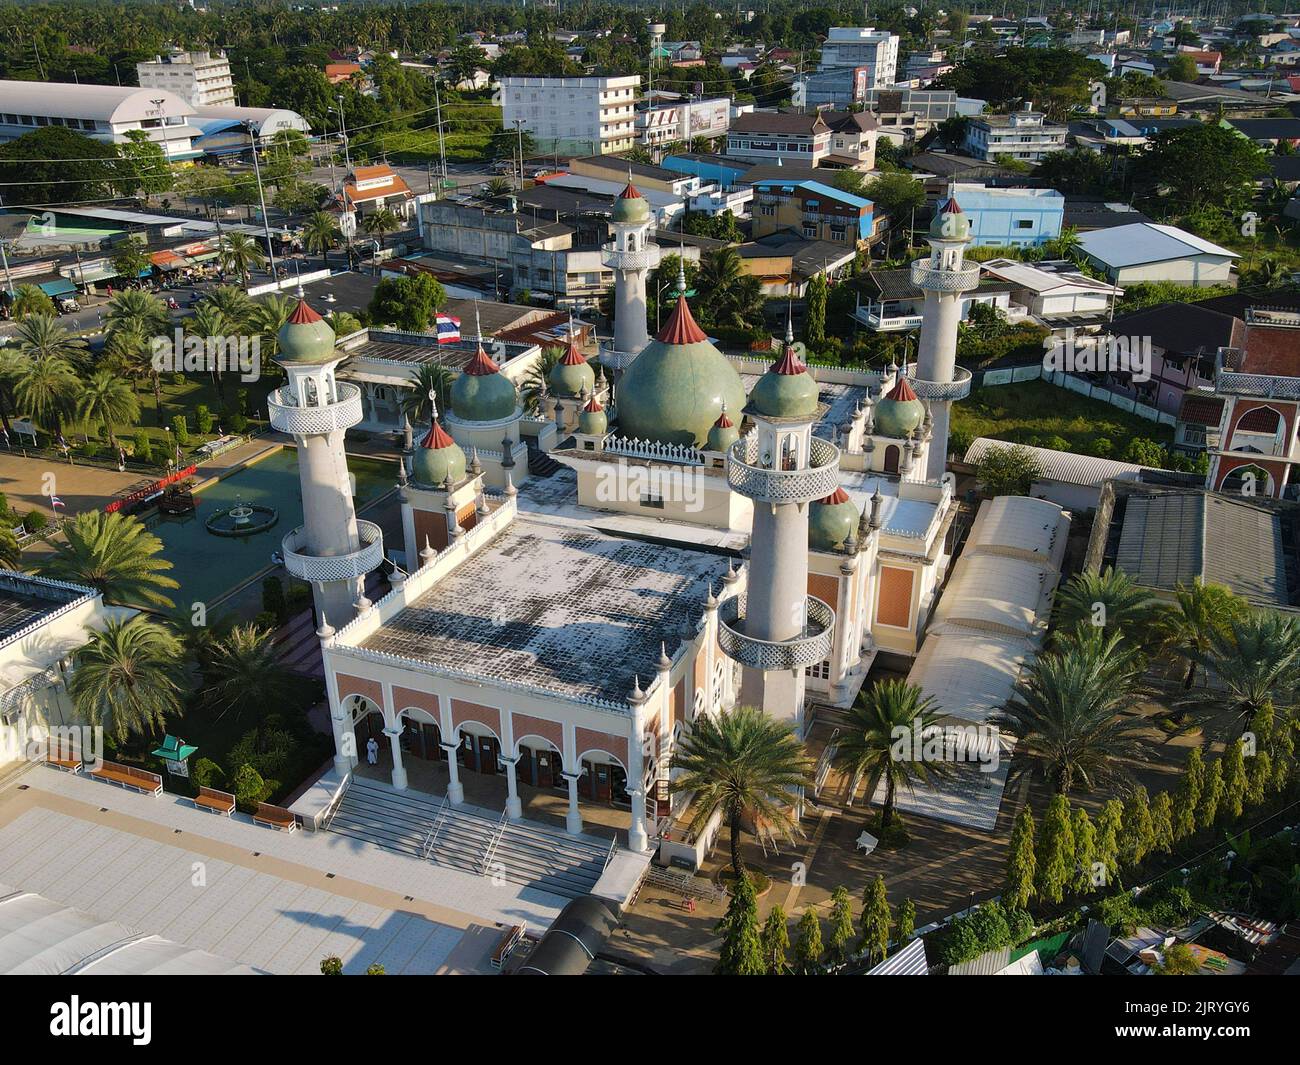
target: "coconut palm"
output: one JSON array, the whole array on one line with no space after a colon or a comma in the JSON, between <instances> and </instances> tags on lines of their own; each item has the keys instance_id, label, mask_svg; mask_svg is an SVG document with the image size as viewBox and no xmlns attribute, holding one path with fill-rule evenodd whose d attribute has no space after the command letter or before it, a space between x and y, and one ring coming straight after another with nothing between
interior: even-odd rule
<instances>
[{"instance_id":1,"label":"coconut palm","mask_svg":"<svg viewBox=\"0 0 1300 1065\"><path fill-rule=\"evenodd\" d=\"M97 424L102 426L110 447L117 449L117 441L114 431L114 425L119 423L132 424L139 420L139 403L130 384L121 377L107 370L100 370L91 375L77 396L77 415L81 422L87 426Z\"/></svg>"},{"instance_id":2,"label":"coconut palm","mask_svg":"<svg viewBox=\"0 0 1300 1065\"><path fill-rule=\"evenodd\" d=\"M129 329L147 338L170 333L171 319L167 307L159 297L147 291L135 289L127 289L117 293L110 299L105 315L110 335L120 329Z\"/></svg>"},{"instance_id":3,"label":"coconut palm","mask_svg":"<svg viewBox=\"0 0 1300 1065\"><path fill-rule=\"evenodd\" d=\"M101 630L91 632L88 642L75 653L75 666L68 688L78 712L84 720L111 729L121 741L131 732L143 736L157 735L168 715L181 711L181 690L174 678L181 673L183 658L181 641L168 629L140 614L129 619L111 618Z\"/></svg>"},{"instance_id":4,"label":"coconut palm","mask_svg":"<svg viewBox=\"0 0 1300 1065\"><path fill-rule=\"evenodd\" d=\"M1241 720L1243 729L1250 730L1257 713L1268 703L1290 705L1295 699L1300 668L1300 621L1273 611L1250 611L1240 618L1232 620L1224 630L1210 633L1205 651L1188 648L1188 653L1193 661L1217 679L1216 689L1188 700L1221 708L1226 703Z\"/></svg>"},{"instance_id":5,"label":"coconut palm","mask_svg":"<svg viewBox=\"0 0 1300 1065\"><path fill-rule=\"evenodd\" d=\"M56 309L52 300L38 285L24 284L17 287L11 307L12 316L19 322L32 315L43 315L52 316L56 314Z\"/></svg>"},{"instance_id":6,"label":"coconut palm","mask_svg":"<svg viewBox=\"0 0 1300 1065\"><path fill-rule=\"evenodd\" d=\"M235 330L220 309L213 304L205 301L199 305L183 324L187 336L203 342L206 350L217 354L222 350L211 342L215 338L225 338ZM224 382L219 359L215 358L206 365L212 377L222 406L225 406Z\"/></svg>"},{"instance_id":7,"label":"coconut palm","mask_svg":"<svg viewBox=\"0 0 1300 1065\"><path fill-rule=\"evenodd\" d=\"M218 244L218 260L223 271L236 274L246 283L253 269L261 268L265 261L265 255L254 239L245 234L234 233L223 235Z\"/></svg>"},{"instance_id":8,"label":"coconut palm","mask_svg":"<svg viewBox=\"0 0 1300 1065\"><path fill-rule=\"evenodd\" d=\"M22 552L13 530L6 526L0 524L0 568L13 571L22 571Z\"/></svg>"},{"instance_id":9,"label":"coconut palm","mask_svg":"<svg viewBox=\"0 0 1300 1065\"><path fill-rule=\"evenodd\" d=\"M248 321L250 328L256 331L260 338L260 348L262 356L268 361L278 353L278 334L296 308L296 301L291 297L279 294L271 294L254 302Z\"/></svg>"},{"instance_id":10,"label":"coconut palm","mask_svg":"<svg viewBox=\"0 0 1300 1065\"><path fill-rule=\"evenodd\" d=\"M403 391L400 398L400 406L408 424L414 426L428 425L431 415L429 392L434 391L438 410L442 412L448 411L450 390L459 374L448 367L432 363L422 363L417 367L411 387Z\"/></svg>"},{"instance_id":11,"label":"coconut palm","mask_svg":"<svg viewBox=\"0 0 1300 1065\"><path fill-rule=\"evenodd\" d=\"M531 414L539 413L541 402L541 396L552 370L565 354L565 349L561 347L550 347L543 350L540 356L526 372L520 388L521 400L526 410Z\"/></svg>"},{"instance_id":12,"label":"coconut palm","mask_svg":"<svg viewBox=\"0 0 1300 1065\"><path fill-rule=\"evenodd\" d=\"M65 420L75 416L76 398L81 389L81 383L73 368L64 360L54 357L34 361L20 357L6 367L10 377L15 403L41 425L59 433Z\"/></svg>"},{"instance_id":13,"label":"coconut palm","mask_svg":"<svg viewBox=\"0 0 1300 1065\"><path fill-rule=\"evenodd\" d=\"M743 275L743 264L738 252L732 247L722 247L709 252L704 257L696 278L696 286L699 292L707 296L707 306L714 307L727 304L732 291Z\"/></svg>"},{"instance_id":14,"label":"coconut palm","mask_svg":"<svg viewBox=\"0 0 1300 1065\"><path fill-rule=\"evenodd\" d=\"M288 697L291 680L280 660L271 629L248 624L234 626L229 633L217 639L207 649L203 670L206 683L202 693L208 706L217 711L218 720L229 712L237 721L250 716L256 717L259 726L269 707L275 708Z\"/></svg>"},{"instance_id":15,"label":"coconut palm","mask_svg":"<svg viewBox=\"0 0 1300 1065\"><path fill-rule=\"evenodd\" d=\"M1165 647L1184 658L1188 664L1183 686L1185 690L1192 687L1197 667L1196 654L1204 654L1210 650L1212 634L1225 634L1233 621L1241 619L1248 608L1246 602L1222 585L1204 583L1199 577L1189 586L1179 583L1175 588L1175 602L1160 617L1160 636Z\"/></svg>"},{"instance_id":16,"label":"coconut palm","mask_svg":"<svg viewBox=\"0 0 1300 1065\"><path fill-rule=\"evenodd\" d=\"M149 380L155 403L157 424L162 425L164 419L161 396L161 372L154 359L155 351L150 339L138 331L135 325L121 327L109 333L106 339L100 364L102 368L116 371L130 378L134 386L143 380Z\"/></svg>"},{"instance_id":17,"label":"coconut palm","mask_svg":"<svg viewBox=\"0 0 1300 1065\"><path fill-rule=\"evenodd\" d=\"M159 557L163 545L161 540L147 531L140 519L115 512L87 511L71 519L64 527L64 539L52 541L53 553L42 560L38 569L42 575L95 588L102 593L107 603L171 608L175 604L163 593L180 585L165 573L173 567L171 562Z\"/></svg>"},{"instance_id":18,"label":"coconut palm","mask_svg":"<svg viewBox=\"0 0 1300 1065\"><path fill-rule=\"evenodd\" d=\"M901 679L880 681L861 694L848 714L849 723L842 728L837 757L846 769L853 772L855 781L865 777L867 803L871 803L883 781L885 790L881 813L881 829L888 829L894 822L896 796L900 787L911 791L916 783L931 784L952 775L955 763L945 760L925 760L910 737L923 737L934 728L942 712L933 699L925 695L920 687ZM901 746L899 736L909 737Z\"/></svg>"},{"instance_id":19,"label":"coconut palm","mask_svg":"<svg viewBox=\"0 0 1300 1065\"><path fill-rule=\"evenodd\" d=\"M1148 592L1140 587L1122 570L1109 567L1100 573L1085 572L1078 574L1059 591L1055 602L1056 624L1061 631L1070 631L1081 622L1106 628L1110 632L1121 631L1138 644L1145 644L1155 637L1152 621L1157 604Z\"/></svg>"},{"instance_id":20,"label":"coconut palm","mask_svg":"<svg viewBox=\"0 0 1300 1065\"><path fill-rule=\"evenodd\" d=\"M739 847L743 818L791 838L801 831L793 812L794 792L810 783L810 760L789 724L772 719L760 708L742 706L715 716L699 716L679 745L670 765L682 771L670 785L674 791L694 794L690 831L699 833L718 812L729 827L732 869L738 880L746 874Z\"/></svg>"},{"instance_id":21,"label":"coconut palm","mask_svg":"<svg viewBox=\"0 0 1300 1065\"><path fill-rule=\"evenodd\" d=\"M240 332L248 322L253 311L254 305L245 292L239 286L223 285L212 290L204 297L203 304L210 306L221 313L228 329L233 332Z\"/></svg>"},{"instance_id":22,"label":"coconut palm","mask_svg":"<svg viewBox=\"0 0 1300 1065\"><path fill-rule=\"evenodd\" d=\"M501 197L509 194L513 187L511 183L503 177L494 177L485 183L484 188L484 193L486 197L491 198Z\"/></svg>"},{"instance_id":23,"label":"coconut palm","mask_svg":"<svg viewBox=\"0 0 1300 1065\"><path fill-rule=\"evenodd\" d=\"M397 213L388 208L382 208L364 217L362 221L362 228L369 236L377 236L382 247L387 233L394 232L401 228L402 222Z\"/></svg>"},{"instance_id":24,"label":"coconut palm","mask_svg":"<svg viewBox=\"0 0 1300 1065\"><path fill-rule=\"evenodd\" d=\"M310 215L303 224L302 231L303 244L307 251L321 254L325 266L329 265L329 250L338 243L341 234L337 223L332 215L322 210Z\"/></svg>"},{"instance_id":25,"label":"coconut palm","mask_svg":"<svg viewBox=\"0 0 1300 1065\"><path fill-rule=\"evenodd\" d=\"M24 355L33 360L52 357L61 359L74 367L85 368L87 345L85 341L72 335L53 315L34 314L27 317L19 324L15 332L16 348Z\"/></svg>"},{"instance_id":26,"label":"coconut palm","mask_svg":"<svg viewBox=\"0 0 1300 1065\"><path fill-rule=\"evenodd\" d=\"M1087 789L1125 779L1128 774L1119 764L1119 758L1141 756L1146 750L1137 737L1142 721L1118 716L1135 690L1136 672L1133 655L1124 653L1124 635L1113 631L1100 639L1042 655L1029 667L1006 706L993 717L992 722L1017 737L1017 754L1029 760L1018 765L1035 767L1049 779L1057 793L1068 795L1076 786Z\"/></svg>"}]
</instances>

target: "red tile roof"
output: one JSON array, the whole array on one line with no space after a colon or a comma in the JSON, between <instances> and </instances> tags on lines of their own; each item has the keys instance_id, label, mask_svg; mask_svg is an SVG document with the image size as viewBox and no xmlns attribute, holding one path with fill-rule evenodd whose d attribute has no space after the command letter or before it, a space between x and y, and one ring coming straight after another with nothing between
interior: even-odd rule
<instances>
[{"instance_id":1,"label":"red tile roof","mask_svg":"<svg viewBox=\"0 0 1300 1065\"><path fill-rule=\"evenodd\" d=\"M311 308L304 298L300 298L297 305L287 321L291 324L308 324L322 320L322 316Z\"/></svg>"},{"instance_id":2,"label":"red tile roof","mask_svg":"<svg viewBox=\"0 0 1300 1065\"><path fill-rule=\"evenodd\" d=\"M900 375L898 381L891 391L887 394L885 398L897 401L910 401L918 399L916 395L910 386L906 378Z\"/></svg>"},{"instance_id":3,"label":"red tile roof","mask_svg":"<svg viewBox=\"0 0 1300 1065\"><path fill-rule=\"evenodd\" d=\"M480 343L475 353L463 368L463 372L472 376L484 376L498 373L500 368L486 352Z\"/></svg>"},{"instance_id":4,"label":"red tile roof","mask_svg":"<svg viewBox=\"0 0 1300 1065\"><path fill-rule=\"evenodd\" d=\"M695 321L689 307L686 297L682 295L677 301L667 321L661 331L657 334L656 339L663 343L675 345L686 345L707 341L707 336Z\"/></svg>"}]
</instances>

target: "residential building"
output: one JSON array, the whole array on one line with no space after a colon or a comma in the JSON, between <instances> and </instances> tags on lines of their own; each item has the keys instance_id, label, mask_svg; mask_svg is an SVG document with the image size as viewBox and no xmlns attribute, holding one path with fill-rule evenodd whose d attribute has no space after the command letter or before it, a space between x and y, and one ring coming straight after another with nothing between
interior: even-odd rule
<instances>
[{"instance_id":1,"label":"residential building","mask_svg":"<svg viewBox=\"0 0 1300 1065\"><path fill-rule=\"evenodd\" d=\"M194 107L233 105L237 102L229 60L224 52L191 51L178 51L136 64L138 83L142 88L166 89L185 99Z\"/></svg>"},{"instance_id":2,"label":"residential building","mask_svg":"<svg viewBox=\"0 0 1300 1065\"><path fill-rule=\"evenodd\" d=\"M874 233L874 213L871 201L815 181L786 181L771 178L754 184L753 235L756 239L778 232L792 233L806 240L819 240L835 245L859 248L868 245Z\"/></svg>"},{"instance_id":3,"label":"residential building","mask_svg":"<svg viewBox=\"0 0 1300 1065\"><path fill-rule=\"evenodd\" d=\"M512 130L518 127L531 134L541 153L604 154L626 151L636 143L635 105L641 79L635 75L615 77L564 77L510 76L502 79L503 129Z\"/></svg>"},{"instance_id":4,"label":"residential building","mask_svg":"<svg viewBox=\"0 0 1300 1065\"><path fill-rule=\"evenodd\" d=\"M1006 115L980 115L972 118L967 127L964 148L972 156L990 162L1001 156L1006 156L1018 162L1037 162L1049 153L1064 148L1068 130L1066 126L1048 122L1043 114L1032 111L1032 104L1026 104L1025 109Z\"/></svg>"},{"instance_id":5,"label":"residential building","mask_svg":"<svg viewBox=\"0 0 1300 1065\"><path fill-rule=\"evenodd\" d=\"M189 122L196 110L185 98L169 90L54 82L0 81L0 141L10 141L44 126L64 126L96 140L117 144L127 141L127 132L143 129L152 140L161 145L170 161L191 160L200 154L192 145L201 132Z\"/></svg>"},{"instance_id":6,"label":"residential building","mask_svg":"<svg viewBox=\"0 0 1300 1065\"><path fill-rule=\"evenodd\" d=\"M970 234L975 246L1038 247L1060 235L1064 210L1064 197L1055 189L1021 188L994 188L972 183L952 183L948 194L958 202L970 223Z\"/></svg>"},{"instance_id":7,"label":"residential building","mask_svg":"<svg viewBox=\"0 0 1300 1065\"><path fill-rule=\"evenodd\" d=\"M871 27L830 27L828 35L822 46L819 65L821 71L844 67L864 69L868 86L872 88L888 87L896 80L899 38L886 31L878 31Z\"/></svg>"},{"instance_id":8,"label":"residential building","mask_svg":"<svg viewBox=\"0 0 1300 1065\"><path fill-rule=\"evenodd\" d=\"M641 106L636 113L636 132L638 144L656 146L679 142L689 142L696 138L714 139L725 135L730 125L731 100L726 97L699 100L681 99Z\"/></svg>"},{"instance_id":9,"label":"residential building","mask_svg":"<svg viewBox=\"0 0 1300 1065\"><path fill-rule=\"evenodd\" d=\"M854 314L855 320L869 329L878 332L910 332L920 328L924 320L924 291L912 279L909 268L870 270L863 280L863 289L867 297L864 303L860 296ZM961 293L958 311L961 322L968 320L972 305L981 304L993 307L1009 322L1022 321L1027 315L1026 309L1012 303L1013 282L997 276L981 274L977 287Z\"/></svg>"},{"instance_id":10,"label":"residential building","mask_svg":"<svg viewBox=\"0 0 1300 1065\"><path fill-rule=\"evenodd\" d=\"M1097 324L1108 320L1114 304L1123 294L1123 289L1107 282L1095 280L1080 272L1073 262L1064 260L1030 263L1009 259L991 259L980 264L985 277L1008 282L1013 286L1010 297L1012 306L1019 306L1041 323L1055 329Z\"/></svg>"},{"instance_id":11,"label":"residential building","mask_svg":"<svg viewBox=\"0 0 1300 1065\"><path fill-rule=\"evenodd\" d=\"M831 151L832 131L820 114L804 114L769 111L755 111L737 116L732 122L727 139L727 155L756 162L790 162L818 167Z\"/></svg>"},{"instance_id":12,"label":"residential building","mask_svg":"<svg viewBox=\"0 0 1300 1065\"><path fill-rule=\"evenodd\" d=\"M1232 267L1237 254L1176 227L1148 222L1138 222L1081 234L1080 249L1093 266L1104 271L1109 280L1123 286L1144 282L1166 281L1193 287L1202 287L1231 283Z\"/></svg>"},{"instance_id":13,"label":"residential building","mask_svg":"<svg viewBox=\"0 0 1300 1065\"><path fill-rule=\"evenodd\" d=\"M388 165L382 163L370 166L356 167L345 176L342 192L337 202L340 209L346 214L366 215L385 208L392 210L401 218L409 218L414 209L415 199L414 194L403 178Z\"/></svg>"},{"instance_id":14,"label":"residential building","mask_svg":"<svg viewBox=\"0 0 1300 1065\"><path fill-rule=\"evenodd\" d=\"M844 169L869 170L874 169L878 126L876 119L869 111L846 111L822 110L821 117L831 129L831 151L822 161L821 166Z\"/></svg>"}]
</instances>

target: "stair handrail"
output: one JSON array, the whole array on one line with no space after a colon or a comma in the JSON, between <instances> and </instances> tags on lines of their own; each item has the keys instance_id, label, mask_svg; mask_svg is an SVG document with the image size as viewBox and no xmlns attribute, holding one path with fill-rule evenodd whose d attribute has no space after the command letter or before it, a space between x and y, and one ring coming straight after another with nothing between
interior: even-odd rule
<instances>
[{"instance_id":1,"label":"stair handrail","mask_svg":"<svg viewBox=\"0 0 1300 1065\"><path fill-rule=\"evenodd\" d=\"M439 834L446 818L446 810L449 800L449 796L444 796L442 803L438 807L433 824L425 839L422 849L422 860L429 860Z\"/></svg>"},{"instance_id":2,"label":"stair handrail","mask_svg":"<svg viewBox=\"0 0 1300 1065\"><path fill-rule=\"evenodd\" d=\"M485 875L488 867L503 836L508 820L508 808L503 810L494 829L490 840L479 868L479 875Z\"/></svg>"},{"instance_id":3,"label":"stair handrail","mask_svg":"<svg viewBox=\"0 0 1300 1065\"><path fill-rule=\"evenodd\" d=\"M617 847L617 838L611 840L610 848L606 854L604 862L602 866L602 872L606 869L612 860Z\"/></svg>"}]
</instances>

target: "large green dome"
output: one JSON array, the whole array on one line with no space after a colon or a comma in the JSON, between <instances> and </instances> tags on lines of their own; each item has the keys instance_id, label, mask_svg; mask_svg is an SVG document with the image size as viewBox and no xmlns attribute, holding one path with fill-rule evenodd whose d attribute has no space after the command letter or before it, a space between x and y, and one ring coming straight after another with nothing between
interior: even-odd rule
<instances>
[{"instance_id":1,"label":"large green dome","mask_svg":"<svg viewBox=\"0 0 1300 1065\"><path fill-rule=\"evenodd\" d=\"M595 374L586 358L582 356L572 337L564 356L553 367L548 377L548 383L552 393L562 398L578 397L583 391L590 393L594 390Z\"/></svg>"},{"instance_id":2,"label":"large green dome","mask_svg":"<svg viewBox=\"0 0 1300 1065\"><path fill-rule=\"evenodd\" d=\"M412 480L421 485L439 487L445 483L449 474L454 483L459 483L466 475L466 457L463 451L437 421L435 416L429 430L416 449L413 461Z\"/></svg>"},{"instance_id":3,"label":"large green dome","mask_svg":"<svg viewBox=\"0 0 1300 1065\"><path fill-rule=\"evenodd\" d=\"M278 352L276 362L299 364L321 364L334 360L336 334L327 322L305 302L300 295L298 305L277 334Z\"/></svg>"},{"instance_id":4,"label":"large green dome","mask_svg":"<svg viewBox=\"0 0 1300 1065\"><path fill-rule=\"evenodd\" d=\"M480 422L495 421L513 416L518 407L518 395L514 383L504 375L480 345L473 357L453 384L451 391L451 408L456 417L465 421Z\"/></svg>"},{"instance_id":5,"label":"large green dome","mask_svg":"<svg viewBox=\"0 0 1300 1065\"><path fill-rule=\"evenodd\" d=\"M729 410L741 411L745 404L745 390L737 372L695 323L685 297L680 297L662 332L644 348L624 373L618 393L619 432L623 437L699 447L706 446L710 428L715 424L725 403Z\"/></svg>"},{"instance_id":6,"label":"large green dome","mask_svg":"<svg viewBox=\"0 0 1300 1065\"><path fill-rule=\"evenodd\" d=\"M809 548L816 550L828 551L841 548L854 531L860 518L857 508L843 488L837 488L833 494L811 504L809 515Z\"/></svg>"},{"instance_id":7,"label":"large green dome","mask_svg":"<svg viewBox=\"0 0 1300 1065\"><path fill-rule=\"evenodd\" d=\"M650 217L650 212L648 203L635 187L629 182L616 201L612 214L612 221L622 223L642 223L648 221Z\"/></svg>"},{"instance_id":8,"label":"large green dome","mask_svg":"<svg viewBox=\"0 0 1300 1065\"><path fill-rule=\"evenodd\" d=\"M905 378L900 375L898 382L888 395L879 400L875 407L873 424L876 435L894 438L904 438L919 427L924 417L924 406L916 396Z\"/></svg>"},{"instance_id":9,"label":"large green dome","mask_svg":"<svg viewBox=\"0 0 1300 1065\"><path fill-rule=\"evenodd\" d=\"M750 393L749 402L754 412L771 417L802 417L815 415L818 407L819 388L795 352L791 335L787 339L782 355L759 380Z\"/></svg>"},{"instance_id":10,"label":"large green dome","mask_svg":"<svg viewBox=\"0 0 1300 1065\"><path fill-rule=\"evenodd\" d=\"M970 223L954 197L950 197L946 202L936 208L929 230L929 236L936 239L949 240L968 240L970 235Z\"/></svg>"}]
</instances>

